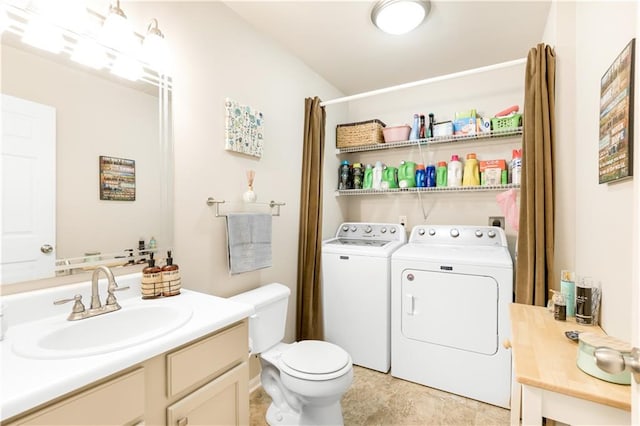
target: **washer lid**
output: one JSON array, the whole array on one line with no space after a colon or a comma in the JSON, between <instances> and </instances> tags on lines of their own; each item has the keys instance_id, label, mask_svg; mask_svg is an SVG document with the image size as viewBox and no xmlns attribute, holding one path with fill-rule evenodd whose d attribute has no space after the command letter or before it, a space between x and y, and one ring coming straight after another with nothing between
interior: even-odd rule
<instances>
[{"instance_id":1,"label":"washer lid","mask_svg":"<svg viewBox=\"0 0 640 426\"><path fill-rule=\"evenodd\" d=\"M342 369L350 363L350 358L347 352L339 346L324 341L309 340L298 342L282 354L281 361L288 367L296 371L308 374L328 374L336 372Z\"/></svg>"}]
</instances>

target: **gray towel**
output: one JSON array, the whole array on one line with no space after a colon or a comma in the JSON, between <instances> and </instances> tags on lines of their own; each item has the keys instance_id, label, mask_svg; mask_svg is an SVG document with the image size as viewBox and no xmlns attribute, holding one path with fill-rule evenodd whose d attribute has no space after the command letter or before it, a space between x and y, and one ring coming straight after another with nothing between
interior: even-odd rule
<instances>
[{"instance_id":1,"label":"gray towel","mask_svg":"<svg viewBox=\"0 0 640 426\"><path fill-rule=\"evenodd\" d=\"M270 214L258 213L229 213L227 216L227 235L229 259L229 270L232 275L256 270L272 266L272 250L271 246L272 236L272 218Z\"/></svg>"}]
</instances>

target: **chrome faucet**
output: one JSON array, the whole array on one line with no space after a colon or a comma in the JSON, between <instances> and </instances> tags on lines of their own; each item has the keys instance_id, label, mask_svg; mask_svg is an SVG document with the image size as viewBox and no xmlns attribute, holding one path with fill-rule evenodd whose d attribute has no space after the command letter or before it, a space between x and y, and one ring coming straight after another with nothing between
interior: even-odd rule
<instances>
[{"instance_id":1,"label":"chrome faucet","mask_svg":"<svg viewBox=\"0 0 640 426\"><path fill-rule=\"evenodd\" d=\"M72 321L91 317L114 311L121 309L121 306L117 302L114 292L128 289L130 286L122 287L118 287L112 272L108 267L101 265L96 268L92 275L92 283L91 288L92 292L90 309L86 310L84 305L81 300L83 295L75 295L74 298L53 301L57 305L73 301L74 303L71 314L69 315L68 320ZM98 287L98 280L101 271L105 273L108 281L107 291L108 295L104 305L101 304Z\"/></svg>"}]
</instances>

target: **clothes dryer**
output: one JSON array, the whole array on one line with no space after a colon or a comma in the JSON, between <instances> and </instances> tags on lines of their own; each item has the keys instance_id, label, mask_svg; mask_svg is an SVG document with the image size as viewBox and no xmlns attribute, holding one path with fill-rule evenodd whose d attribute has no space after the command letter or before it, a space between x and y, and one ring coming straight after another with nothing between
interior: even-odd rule
<instances>
[{"instance_id":1,"label":"clothes dryer","mask_svg":"<svg viewBox=\"0 0 640 426\"><path fill-rule=\"evenodd\" d=\"M407 236L404 226L398 224L378 223L343 223L338 229L335 237L324 241L322 248L322 294L325 340L344 348L350 355L354 364L387 373L390 368L390 359L391 327L390 323L391 295L390 285L391 275L391 256L393 252L406 243Z\"/></svg>"},{"instance_id":2,"label":"clothes dryer","mask_svg":"<svg viewBox=\"0 0 640 426\"><path fill-rule=\"evenodd\" d=\"M395 252L392 257L392 376L404 379L502 407L509 408L511 376L511 352L501 343L509 337L509 306L513 298L513 268L505 234L500 227L442 226L414 226L408 243Z\"/></svg>"}]
</instances>

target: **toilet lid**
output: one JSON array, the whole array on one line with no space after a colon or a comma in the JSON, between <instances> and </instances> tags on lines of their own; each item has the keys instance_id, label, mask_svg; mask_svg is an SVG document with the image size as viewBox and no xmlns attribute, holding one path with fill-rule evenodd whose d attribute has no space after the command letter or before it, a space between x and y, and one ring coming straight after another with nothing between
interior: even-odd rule
<instances>
[{"instance_id":1,"label":"toilet lid","mask_svg":"<svg viewBox=\"0 0 640 426\"><path fill-rule=\"evenodd\" d=\"M296 343L281 356L281 362L291 369L302 373L311 374L328 374L336 372L342 369L351 362L350 357L347 352L338 346L327 342L321 341L309 340Z\"/></svg>"}]
</instances>

